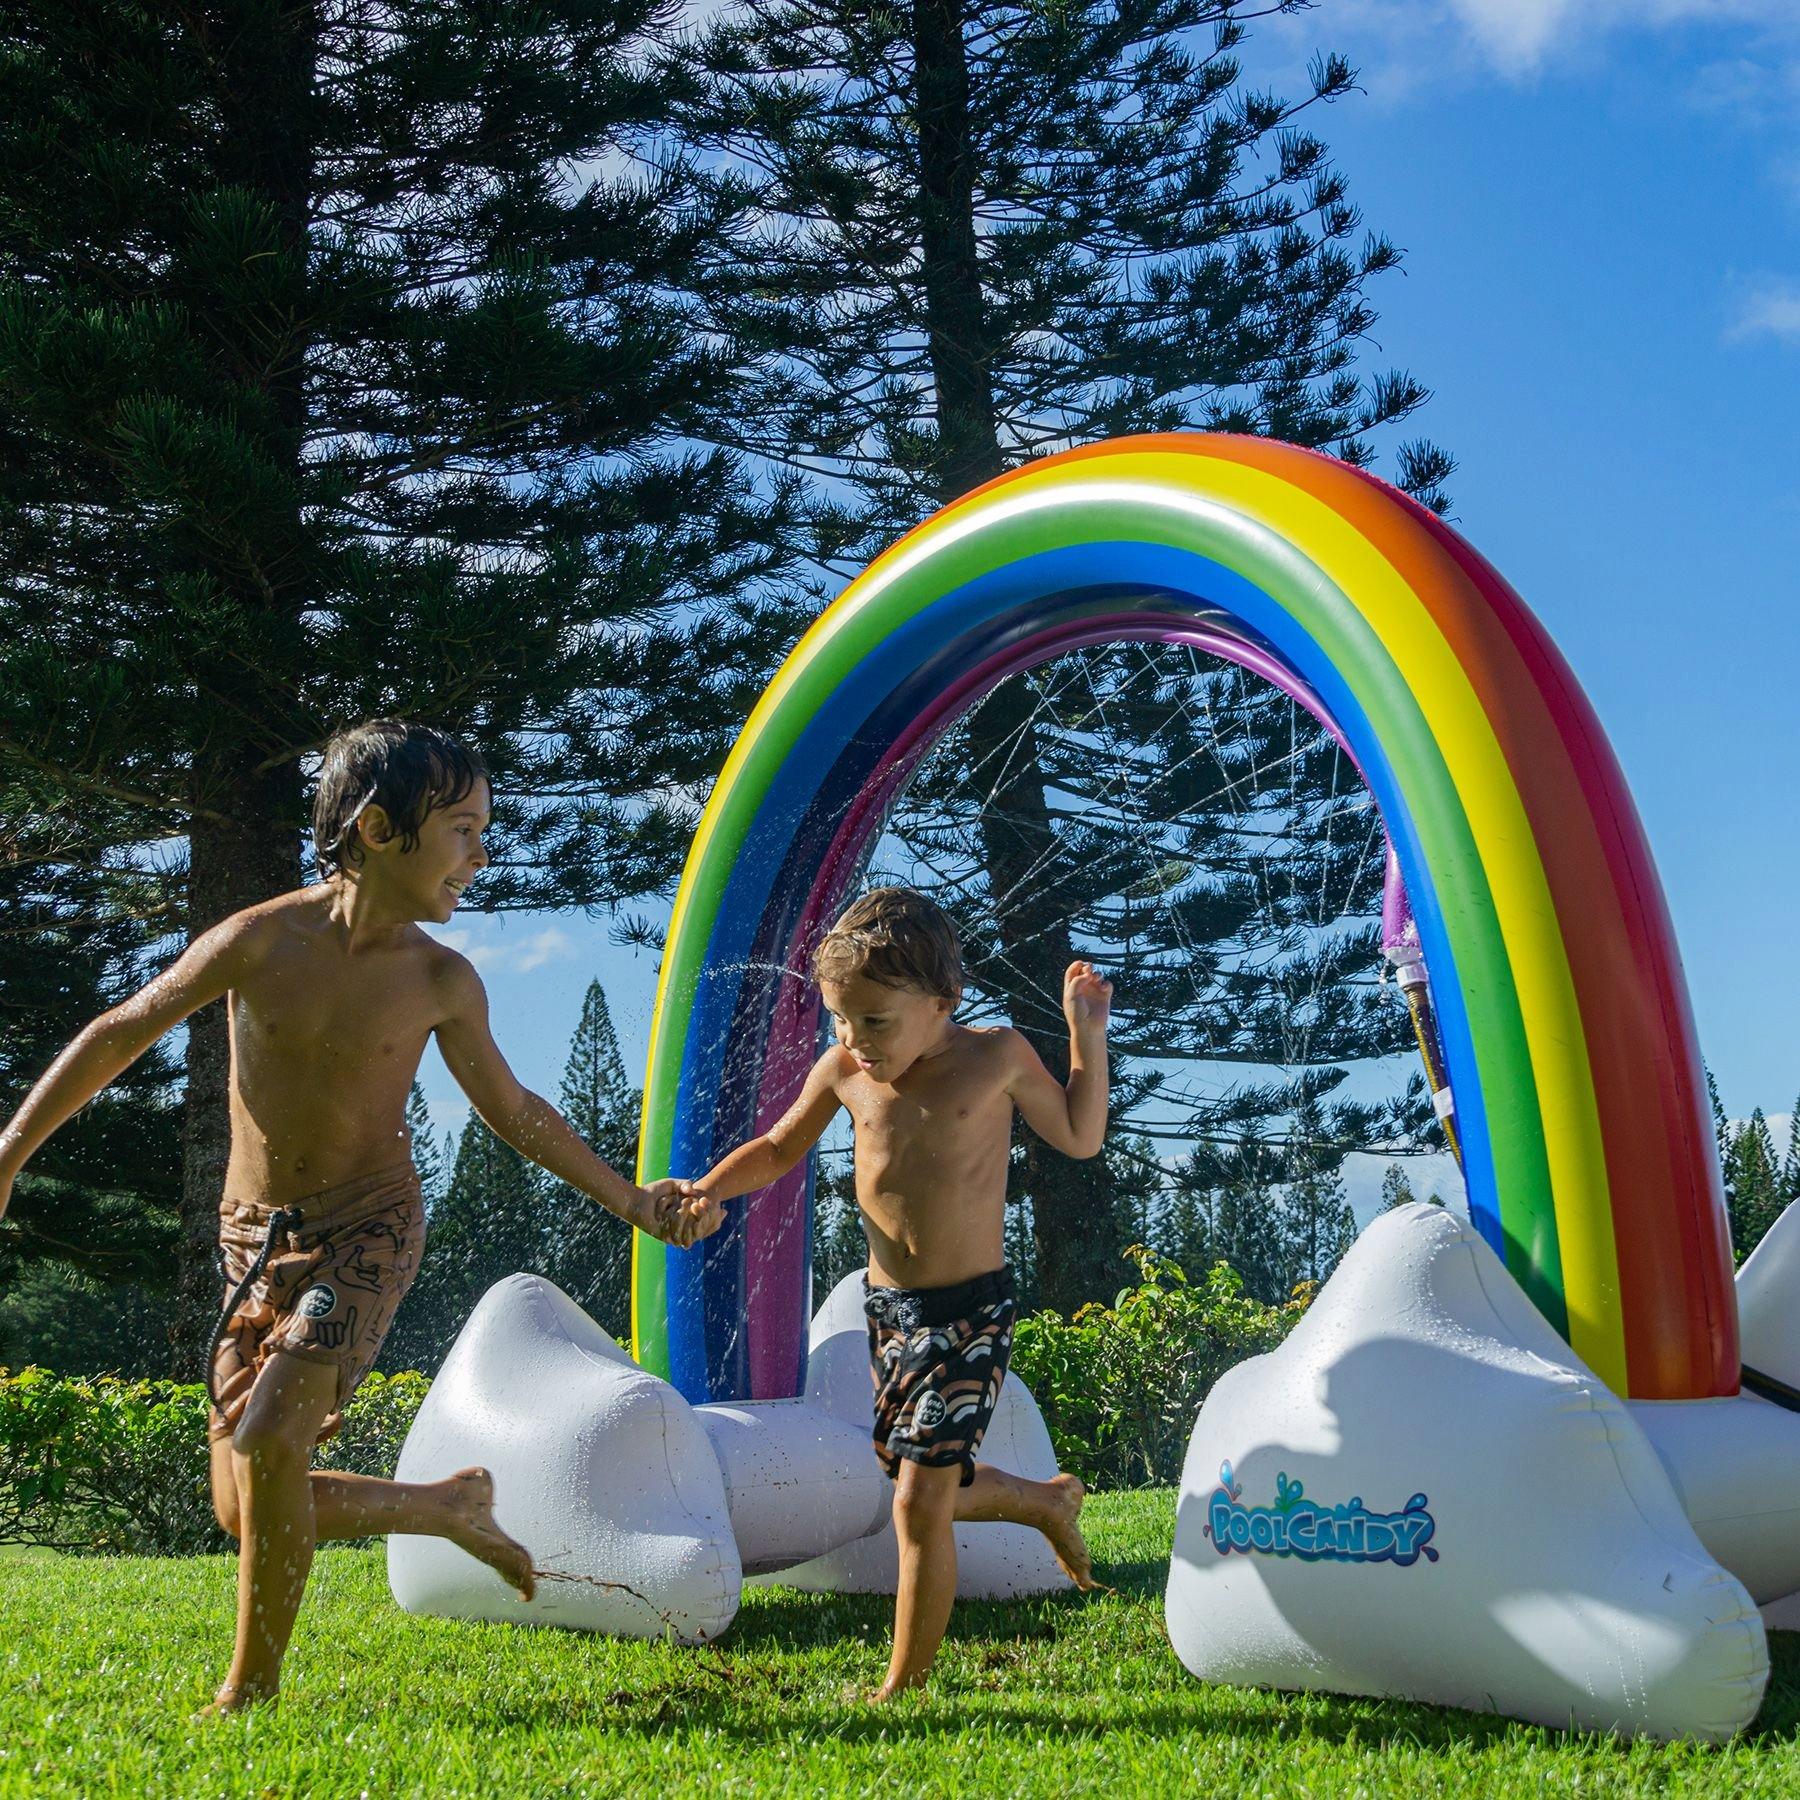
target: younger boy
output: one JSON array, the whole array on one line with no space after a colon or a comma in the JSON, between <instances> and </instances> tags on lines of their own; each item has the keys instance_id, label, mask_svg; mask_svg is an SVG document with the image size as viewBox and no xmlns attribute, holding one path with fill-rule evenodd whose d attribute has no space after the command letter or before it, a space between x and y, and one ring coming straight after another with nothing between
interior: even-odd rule
<instances>
[{"instance_id":1,"label":"younger boy","mask_svg":"<svg viewBox=\"0 0 1800 1800\"><path fill-rule=\"evenodd\" d=\"M1106 1031L1112 987L1085 961L1069 965L1063 1005L1070 1028L1070 1078L1060 1086L1019 1031L962 1027L952 1016L962 992L961 949L942 909L915 891L891 887L871 891L847 910L821 943L813 964L838 1040L815 1064L794 1106L769 1132L729 1153L689 1190L713 1203L767 1186L799 1162L842 1105L853 1115L856 1195L870 1249L865 1298L875 1399L874 1450L895 1486L894 1513L899 1555L895 1640L879 1701L924 1681L947 1626L956 1586L955 1522L983 1520L1023 1523L1043 1531L1066 1574L1083 1590L1095 1585L1078 1518L1085 1490L1073 1475L1032 1482L975 1460L1005 1376L1016 1306L1003 1248L1003 1217L1013 1109L1049 1144L1071 1156L1092 1157L1104 1141L1108 1096Z\"/></svg>"},{"instance_id":2,"label":"younger boy","mask_svg":"<svg viewBox=\"0 0 1800 1800\"><path fill-rule=\"evenodd\" d=\"M469 961L418 929L419 921L446 923L488 858L482 840L492 797L482 762L456 741L420 725L377 720L336 736L326 747L312 819L322 881L239 912L200 935L166 972L84 1029L42 1077L0 1136L0 1215L19 1169L46 1138L176 1023L221 997L229 1005L231 1142L220 1213L229 1313L212 1349L211 1485L219 1524L241 1542L236 1643L230 1670L209 1713L272 1698L317 1541L399 1532L444 1535L530 1598L534 1585L530 1554L495 1524L490 1475L477 1467L427 1485L308 1470L313 1445L335 1431L343 1408L370 1366L420 1260L425 1222L403 1111L428 1038L435 1035L446 1063L487 1125L522 1153L640 1228L682 1245L706 1233L704 1210L683 1206L675 1182L639 1190L604 1164L549 1103L520 1087L490 1035L485 990Z\"/></svg>"}]
</instances>

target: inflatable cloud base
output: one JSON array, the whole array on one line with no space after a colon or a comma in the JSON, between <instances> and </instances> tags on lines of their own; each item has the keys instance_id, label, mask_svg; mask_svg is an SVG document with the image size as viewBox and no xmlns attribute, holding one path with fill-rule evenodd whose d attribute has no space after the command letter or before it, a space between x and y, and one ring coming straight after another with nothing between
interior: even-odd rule
<instances>
[{"instance_id":1,"label":"inflatable cloud base","mask_svg":"<svg viewBox=\"0 0 1800 1800\"><path fill-rule=\"evenodd\" d=\"M564 1293L537 1276L515 1274L482 1298L434 1382L398 1460L401 1481L430 1481L475 1464L494 1473L497 1521L530 1549L541 1577L535 1599L524 1603L494 1573L442 1538L400 1536L389 1539L389 1581L396 1600L408 1611L469 1619L513 1621L697 1643L719 1637L735 1616L745 1575L789 1571L779 1579L818 1591L893 1592L896 1565L888 1484L869 1446L872 1406L858 1277L840 1283L814 1321L812 1369L805 1398L689 1406L673 1386L642 1369ZM959 1592L966 1597L1018 1597L1068 1585L1038 1533L978 1524L960 1529ZM1024 1384L1010 1380L983 1458L1016 1473L1043 1479L1057 1472L1047 1430Z\"/></svg>"},{"instance_id":2,"label":"inflatable cloud base","mask_svg":"<svg viewBox=\"0 0 1800 1800\"><path fill-rule=\"evenodd\" d=\"M1553 1726L1718 1741L1744 1727L1757 1711L1769 1673L1765 1629L1750 1588L1716 1554L1754 1561L1756 1585L1768 1595L1800 1588L1800 1419L1748 1396L1663 1409L1625 1405L1571 1352L1469 1224L1437 1207L1413 1204L1372 1222L1286 1343L1221 1378L1202 1408L1185 1463L1166 1606L1169 1636L1184 1665L1204 1680L1395 1697L1508 1714ZM1698 1535L1676 1482L1703 1503L1705 1527ZM1745 1490L1763 1494L1761 1525L1746 1525Z\"/></svg>"}]
</instances>

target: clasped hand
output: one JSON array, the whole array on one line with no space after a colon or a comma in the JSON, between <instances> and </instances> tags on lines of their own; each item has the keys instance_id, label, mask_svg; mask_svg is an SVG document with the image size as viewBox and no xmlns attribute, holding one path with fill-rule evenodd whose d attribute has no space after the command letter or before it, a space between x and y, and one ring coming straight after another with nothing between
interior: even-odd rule
<instances>
[{"instance_id":1,"label":"clasped hand","mask_svg":"<svg viewBox=\"0 0 1800 1800\"><path fill-rule=\"evenodd\" d=\"M725 1216L723 1206L690 1180L663 1179L647 1184L643 1189L647 1202L645 1219L640 1221L642 1228L659 1239L680 1248L688 1248L714 1233L722 1226Z\"/></svg>"}]
</instances>

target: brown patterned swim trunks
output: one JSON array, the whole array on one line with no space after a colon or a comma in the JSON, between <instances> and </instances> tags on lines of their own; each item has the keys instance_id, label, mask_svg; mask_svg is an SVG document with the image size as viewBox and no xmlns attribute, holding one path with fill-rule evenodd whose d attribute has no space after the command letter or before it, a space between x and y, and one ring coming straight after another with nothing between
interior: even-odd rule
<instances>
[{"instance_id":1,"label":"brown patterned swim trunks","mask_svg":"<svg viewBox=\"0 0 1800 1800\"><path fill-rule=\"evenodd\" d=\"M896 1477L902 1459L936 1467L961 1466L963 1487L972 1483L977 1451L990 1421L1009 1363L1016 1304L1012 1271L1005 1267L953 1286L924 1290L863 1284L875 1394L873 1436L876 1453L890 1479Z\"/></svg>"},{"instance_id":2,"label":"brown patterned swim trunks","mask_svg":"<svg viewBox=\"0 0 1800 1800\"><path fill-rule=\"evenodd\" d=\"M265 1266L228 1321L213 1351L213 1390L221 1394L245 1368L257 1372L275 1351L335 1366L338 1380L335 1407L320 1429L320 1442L338 1430L344 1405L371 1368L396 1311L417 1272L424 1243L424 1206L418 1176L408 1161L275 1207L259 1202L226 1200L221 1203L220 1244L227 1300L243 1280L267 1242L278 1210L300 1215L275 1234ZM210 1417L210 1434L216 1438L231 1434L250 1392L248 1384Z\"/></svg>"}]
</instances>

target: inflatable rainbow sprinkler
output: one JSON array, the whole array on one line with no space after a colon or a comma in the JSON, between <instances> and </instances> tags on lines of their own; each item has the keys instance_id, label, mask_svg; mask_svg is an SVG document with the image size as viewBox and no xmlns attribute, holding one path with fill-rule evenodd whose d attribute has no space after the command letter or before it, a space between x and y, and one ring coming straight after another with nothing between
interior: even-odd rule
<instances>
[{"instance_id":1,"label":"inflatable rainbow sprinkler","mask_svg":"<svg viewBox=\"0 0 1800 1800\"><path fill-rule=\"evenodd\" d=\"M1374 1222L1281 1350L1232 1370L1202 1408L1190 1451L1166 1605L1175 1650L1203 1678L1422 1698L1597 1729L1722 1737L1755 1714L1769 1666L1760 1605L1800 1590L1800 1420L1782 1404L1800 1380L1800 1221L1785 1218L1734 1281L1705 1081L1671 924L1641 826L1603 732L1567 665L1515 592L1452 528L1384 483L1326 456L1255 438L1178 434L1111 441L1028 464L950 505L886 551L813 625L769 686L722 770L695 837L666 942L646 1085L639 1178L695 1174L786 1110L820 1046L820 1001L805 974L812 945L855 889L888 807L939 736L998 682L1077 647L1131 639L1188 645L1264 676L1318 715L1353 757L1379 806L1391 849L1383 932L1466 1176L1468 1217L1418 1205ZM780 1403L809 1389L810 1169L729 1210L727 1228L693 1252L637 1241L633 1309L636 1358L698 1406ZM1362 1549L1422 1531L1432 1553L1403 1559Z\"/></svg>"}]
</instances>

